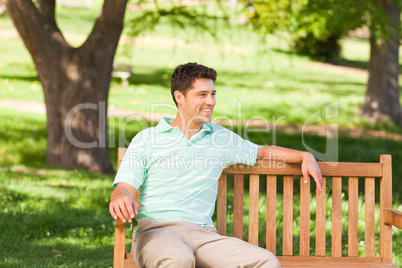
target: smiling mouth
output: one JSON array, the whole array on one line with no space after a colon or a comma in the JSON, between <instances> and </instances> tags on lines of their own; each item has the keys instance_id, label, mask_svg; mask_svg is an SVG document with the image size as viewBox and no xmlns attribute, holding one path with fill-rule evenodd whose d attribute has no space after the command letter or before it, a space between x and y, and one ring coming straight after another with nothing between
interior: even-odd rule
<instances>
[{"instance_id":1,"label":"smiling mouth","mask_svg":"<svg viewBox=\"0 0 402 268\"><path fill-rule=\"evenodd\" d=\"M212 108L206 108L202 109L203 112L207 112L208 113L212 112Z\"/></svg>"}]
</instances>

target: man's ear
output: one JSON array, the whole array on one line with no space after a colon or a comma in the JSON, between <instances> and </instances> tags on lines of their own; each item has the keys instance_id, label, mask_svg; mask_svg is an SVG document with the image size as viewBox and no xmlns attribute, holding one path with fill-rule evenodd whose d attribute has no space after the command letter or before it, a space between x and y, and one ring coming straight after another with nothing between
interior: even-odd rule
<instances>
[{"instance_id":1,"label":"man's ear","mask_svg":"<svg viewBox=\"0 0 402 268\"><path fill-rule=\"evenodd\" d=\"M176 90L175 92L174 90L174 96L176 101L178 105L181 104L182 104L184 97L184 96L180 91Z\"/></svg>"}]
</instances>

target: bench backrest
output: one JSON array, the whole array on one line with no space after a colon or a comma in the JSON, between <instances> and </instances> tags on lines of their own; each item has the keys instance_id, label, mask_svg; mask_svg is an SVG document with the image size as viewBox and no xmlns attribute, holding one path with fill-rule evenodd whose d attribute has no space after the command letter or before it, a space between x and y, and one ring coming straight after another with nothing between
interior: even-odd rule
<instances>
[{"instance_id":1,"label":"bench backrest","mask_svg":"<svg viewBox=\"0 0 402 268\"><path fill-rule=\"evenodd\" d=\"M265 224L266 228L265 247L277 255L277 238L282 236L282 256L287 257L295 256L306 257L310 256L310 247L311 235L315 235L315 257L324 257L329 254L333 257L342 257L342 226L342 190L342 181L347 179L348 197L348 229L347 240L348 257L357 257L359 244L358 235L359 181L364 181L364 191L365 209L364 230L365 236L364 240L365 258L369 258L376 262L392 262L392 226L384 223L384 210L392 208L392 171L390 155L381 155L379 163L318 162L318 164L322 172L324 184L322 193L316 197L315 208L311 206L315 202L310 202L314 183L303 184L300 164L293 164L263 160L258 160L255 166L239 165L230 166L224 170L219 180L217 203L216 211L217 215L217 231L225 236L228 218L227 211L228 205L233 207L233 236L243 239L244 202L245 192L244 182L248 179L249 188L248 227L248 242L260 246L265 241L259 241L260 209L260 181L266 180L266 203ZM380 258L376 258L375 241L375 190L376 180L380 180ZM331 200L332 214L332 236L331 254L326 252L327 204L327 199ZM300 185L300 215L294 215L294 184ZM295 221L300 242L299 252L294 252L293 242L296 237L293 232ZM233 204L228 204L228 182L233 183ZM283 203L283 218L277 218L278 199ZM119 148L118 164L119 166L126 150L125 148ZM283 198L281 201L278 191L281 186L278 182L283 182ZM315 231L311 231L311 218L315 223ZM331 195L327 189L328 184L332 189ZM282 230L282 234L278 234L278 229ZM278 228L277 223L283 228ZM135 198L139 198L137 193ZM315 213L310 212L315 209Z\"/></svg>"}]
</instances>

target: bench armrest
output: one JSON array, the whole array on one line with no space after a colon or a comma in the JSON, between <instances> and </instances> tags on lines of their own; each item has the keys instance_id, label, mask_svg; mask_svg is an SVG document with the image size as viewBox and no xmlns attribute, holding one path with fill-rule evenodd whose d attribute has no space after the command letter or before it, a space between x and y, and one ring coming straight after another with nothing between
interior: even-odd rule
<instances>
[{"instance_id":1,"label":"bench armrest","mask_svg":"<svg viewBox=\"0 0 402 268\"><path fill-rule=\"evenodd\" d=\"M120 219L116 219L115 222L115 232L114 253L114 267L117 268L124 267L125 253L125 241L126 223L121 221Z\"/></svg>"},{"instance_id":2,"label":"bench armrest","mask_svg":"<svg viewBox=\"0 0 402 268\"><path fill-rule=\"evenodd\" d=\"M397 210L388 209L384 209L384 223L388 225L393 225L398 228L401 229L402 229L402 212Z\"/></svg>"}]
</instances>

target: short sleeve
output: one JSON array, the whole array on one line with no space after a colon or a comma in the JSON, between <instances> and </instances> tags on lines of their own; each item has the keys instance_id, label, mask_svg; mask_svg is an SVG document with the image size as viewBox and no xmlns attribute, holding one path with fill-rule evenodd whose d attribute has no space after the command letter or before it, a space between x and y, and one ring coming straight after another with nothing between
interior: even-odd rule
<instances>
[{"instance_id":1,"label":"short sleeve","mask_svg":"<svg viewBox=\"0 0 402 268\"><path fill-rule=\"evenodd\" d=\"M244 139L237 134L229 130L229 149L228 151L229 165L238 164L253 165L256 163L258 150L258 145L249 141Z\"/></svg>"},{"instance_id":2,"label":"short sleeve","mask_svg":"<svg viewBox=\"0 0 402 268\"><path fill-rule=\"evenodd\" d=\"M137 135L131 142L124 156L116 175L115 179L113 183L113 187L116 187L118 183L123 182L128 184L132 186L137 190L143 184L146 177L147 170L145 161L144 156L144 142L138 137L141 135Z\"/></svg>"}]
</instances>

